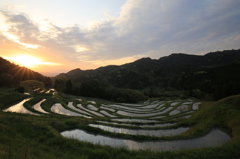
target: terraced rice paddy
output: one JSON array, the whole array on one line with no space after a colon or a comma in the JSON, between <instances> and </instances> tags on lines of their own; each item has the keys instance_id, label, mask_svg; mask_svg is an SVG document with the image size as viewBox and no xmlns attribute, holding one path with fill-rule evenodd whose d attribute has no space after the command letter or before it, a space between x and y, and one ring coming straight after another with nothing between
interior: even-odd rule
<instances>
[{"instance_id":1,"label":"terraced rice paddy","mask_svg":"<svg viewBox=\"0 0 240 159\"><path fill-rule=\"evenodd\" d=\"M60 103L56 103L51 106L51 112L47 112L41 108L41 104L47 99L43 99L43 100L33 106L33 110L34 109L39 112L48 114L51 113L55 113L55 114L72 116L85 115L93 117L98 117L109 118L110 121L114 121L130 123L134 122L141 123L155 123L159 121L154 119L162 119L171 117L175 117L180 118L186 116L186 114L191 114L198 109L198 106L202 103L198 102L196 103L190 102L186 103L185 101L177 101L179 102L171 101L149 101L144 103L138 104L128 104L124 103L114 104L102 104L100 105L93 101L86 101L90 104L83 106L82 103L83 100L78 100L78 104L73 104L73 102L69 101L68 105L64 107ZM32 114L32 111L22 111L27 108L24 108L23 103L30 99L27 99L17 104L19 108L14 110L14 112L23 113L27 113ZM15 105L3 111L9 111L14 109L17 106ZM179 109L184 106L184 110Z\"/></svg>"},{"instance_id":2,"label":"terraced rice paddy","mask_svg":"<svg viewBox=\"0 0 240 159\"><path fill-rule=\"evenodd\" d=\"M212 147L221 145L231 139L230 138L230 137L221 131L217 129L215 129L208 134L202 137L192 139L182 140L160 141L138 141L122 139L108 137L100 135L90 134L82 130L74 130L62 132L61 135L62 135L69 138L73 138L89 142L96 144L106 145L116 147L125 147L131 150L142 150L163 151L173 151L187 149L194 149L204 147Z\"/></svg>"},{"instance_id":3,"label":"terraced rice paddy","mask_svg":"<svg viewBox=\"0 0 240 159\"><path fill-rule=\"evenodd\" d=\"M29 100L30 100L30 98L26 98L28 99L25 99L19 103L14 105L9 108L4 110L4 112L10 112L21 113L26 114L39 115L37 114L32 112L27 109L22 105Z\"/></svg>"},{"instance_id":4,"label":"terraced rice paddy","mask_svg":"<svg viewBox=\"0 0 240 159\"><path fill-rule=\"evenodd\" d=\"M131 135L136 136L136 135L156 137L173 136L182 134L190 128L177 126L179 119L189 118L194 112L198 110L201 103L190 100L158 101L159 100L151 101L147 101L143 103L135 104L120 103L110 104L104 104L93 101L89 101L77 98L75 99L69 99L68 104L59 103L55 103L49 106L51 110L45 110L41 107L45 99L34 105L31 107L39 113L32 112L24 107L24 103L30 99L24 100L17 104L12 106L5 110L5 112L9 111L19 113L25 113L33 115L47 115L52 114L62 116L72 116L73 118L77 116L85 118L91 118L92 123L90 123L86 126L105 131L109 133L118 134ZM77 129L63 132L60 134L69 138L74 138L85 141L105 145L109 145L115 147L125 147L136 150L143 149L158 151L187 149L194 148L218 146L231 139L228 135L217 129L214 130L205 136L194 139L171 141L138 141L121 139L117 139L110 137L90 134L82 130ZM47 94L51 92L55 95L54 90L46 91ZM200 144L193 144L198 143Z\"/></svg>"}]
</instances>

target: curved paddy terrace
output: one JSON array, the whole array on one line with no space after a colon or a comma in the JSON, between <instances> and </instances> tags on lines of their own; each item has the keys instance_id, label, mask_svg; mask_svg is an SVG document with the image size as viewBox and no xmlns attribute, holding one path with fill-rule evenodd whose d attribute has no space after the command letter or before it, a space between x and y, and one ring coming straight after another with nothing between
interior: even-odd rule
<instances>
[{"instance_id":1,"label":"curved paddy terrace","mask_svg":"<svg viewBox=\"0 0 240 159\"><path fill-rule=\"evenodd\" d=\"M29 98L18 103L4 110L5 112L9 111L17 113L23 113L32 115L45 116L51 115L58 116L68 116L74 119L79 117L91 119L85 125L81 125L82 129L78 128L61 132L61 135L67 138L72 138L96 144L112 146L113 147L124 147L133 150L151 150L155 151L178 150L205 147L210 147L219 146L231 139L227 134L218 129L214 129L205 135L195 138L187 139L185 133L192 130L186 124L182 124L190 117L199 109L201 102L197 102L190 100L159 101L157 100L134 104L122 103L108 104L95 101L90 101L77 98L66 99L50 98L44 99L44 98L32 105L31 109L23 104L28 101L30 102L35 100Z\"/></svg>"}]
</instances>

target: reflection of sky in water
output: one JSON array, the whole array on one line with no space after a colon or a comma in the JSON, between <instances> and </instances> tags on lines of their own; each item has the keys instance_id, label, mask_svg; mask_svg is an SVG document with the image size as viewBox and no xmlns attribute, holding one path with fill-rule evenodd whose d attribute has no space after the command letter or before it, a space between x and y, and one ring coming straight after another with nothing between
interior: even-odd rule
<instances>
[{"instance_id":1,"label":"reflection of sky in water","mask_svg":"<svg viewBox=\"0 0 240 159\"><path fill-rule=\"evenodd\" d=\"M49 94L52 90L53 93L55 90L56 89L49 89L49 90L45 92L45 94Z\"/></svg>"},{"instance_id":2,"label":"reflection of sky in water","mask_svg":"<svg viewBox=\"0 0 240 159\"><path fill-rule=\"evenodd\" d=\"M34 113L26 109L23 105L24 103L31 99L32 98L28 98L26 99L25 99L19 103L12 106L7 109L3 110L5 112L13 112L26 114L39 115L39 114Z\"/></svg>"},{"instance_id":3,"label":"reflection of sky in water","mask_svg":"<svg viewBox=\"0 0 240 159\"><path fill-rule=\"evenodd\" d=\"M188 111L188 107L192 105L193 109L193 110L197 110L200 103L201 102L195 103L192 101L182 102L184 101L155 101L153 102L148 102L140 104L130 104L122 103L121 105L119 104L104 105L100 107L100 108L108 110L112 112L117 112L117 114L125 116L134 117L147 117L158 116L168 112L171 111L169 115L176 115L182 113L180 112L184 112ZM173 109L174 105L175 106L179 104L182 104L176 108ZM171 105L166 108L165 106L168 103Z\"/></svg>"},{"instance_id":4,"label":"reflection of sky in water","mask_svg":"<svg viewBox=\"0 0 240 159\"><path fill-rule=\"evenodd\" d=\"M83 114L90 115L90 114L86 112L76 108L76 107L73 106L73 102L69 102L68 105L68 107L78 112Z\"/></svg>"},{"instance_id":5,"label":"reflection of sky in water","mask_svg":"<svg viewBox=\"0 0 240 159\"><path fill-rule=\"evenodd\" d=\"M153 105L156 104L156 106L163 103L163 101L146 101L142 103L133 104L127 103L119 103L118 105L128 106L129 108L129 106L132 107L142 107L150 105ZM152 107L154 106L150 106Z\"/></svg>"},{"instance_id":6,"label":"reflection of sky in water","mask_svg":"<svg viewBox=\"0 0 240 159\"><path fill-rule=\"evenodd\" d=\"M152 123L154 124L147 124L141 123L143 124L138 124L124 123L109 122L103 121L97 121L97 122L106 124L119 125L128 126L132 126L143 127L141 128L146 127L146 128L149 127L154 127L152 128L157 127L164 127L174 125L177 123L170 123L158 124Z\"/></svg>"},{"instance_id":7,"label":"reflection of sky in water","mask_svg":"<svg viewBox=\"0 0 240 159\"><path fill-rule=\"evenodd\" d=\"M41 103L45 101L47 99L44 99L42 100L33 106L33 110L34 109L40 112L47 114L50 114L48 112L44 111L41 107Z\"/></svg>"},{"instance_id":8,"label":"reflection of sky in water","mask_svg":"<svg viewBox=\"0 0 240 159\"><path fill-rule=\"evenodd\" d=\"M94 101L86 101L91 103L93 104L96 104L96 102Z\"/></svg>"},{"instance_id":9,"label":"reflection of sky in water","mask_svg":"<svg viewBox=\"0 0 240 159\"><path fill-rule=\"evenodd\" d=\"M146 123L152 123L159 122L157 120L153 120L141 119L110 119L113 121L126 122L133 122Z\"/></svg>"},{"instance_id":10,"label":"reflection of sky in water","mask_svg":"<svg viewBox=\"0 0 240 159\"><path fill-rule=\"evenodd\" d=\"M185 105L189 105L193 103L194 102L185 102L181 104Z\"/></svg>"},{"instance_id":11,"label":"reflection of sky in water","mask_svg":"<svg viewBox=\"0 0 240 159\"><path fill-rule=\"evenodd\" d=\"M95 144L108 145L113 146L114 144L114 147L120 147L124 146L124 144L123 140L119 139L116 139L103 136L99 135L95 135L89 134L84 131L80 130L73 130L69 131L66 131L61 133L62 136L70 138L78 139L82 141L85 141L90 142Z\"/></svg>"},{"instance_id":12,"label":"reflection of sky in water","mask_svg":"<svg viewBox=\"0 0 240 159\"><path fill-rule=\"evenodd\" d=\"M104 117L103 115L97 112L93 111L90 110L83 107L82 104L77 104L77 108L78 106L79 108L88 112L97 116Z\"/></svg>"},{"instance_id":13,"label":"reflection of sky in water","mask_svg":"<svg viewBox=\"0 0 240 159\"><path fill-rule=\"evenodd\" d=\"M129 106L134 107L140 107L144 104L147 104L145 103L141 104L143 103L135 104L125 103L121 103L121 105ZM150 104L149 102L148 104Z\"/></svg>"},{"instance_id":14,"label":"reflection of sky in water","mask_svg":"<svg viewBox=\"0 0 240 159\"><path fill-rule=\"evenodd\" d=\"M182 112L182 113L188 111L188 105L182 104L168 114L171 115L169 116L178 114Z\"/></svg>"},{"instance_id":15,"label":"reflection of sky in water","mask_svg":"<svg viewBox=\"0 0 240 159\"><path fill-rule=\"evenodd\" d=\"M88 107L87 108L91 110L96 111L99 109L94 106L90 104L86 106Z\"/></svg>"},{"instance_id":16,"label":"reflection of sky in water","mask_svg":"<svg viewBox=\"0 0 240 159\"><path fill-rule=\"evenodd\" d=\"M135 107L133 108L125 106L119 105L103 105L106 107L119 110L131 111L135 111L142 112L140 111L144 112L149 111L154 111L154 109L148 109L141 107Z\"/></svg>"},{"instance_id":17,"label":"reflection of sky in water","mask_svg":"<svg viewBox=\"0 0 240 159\"><path fill-rule=\"evenodd\" d=\"M64 108L60 103L58 103L54 104L51 108L51 111L55 113L60 114L71 116L80 116L88 118L87 116L79 114L75 112L73 112Z\"/></svg>"},{"instance_id":18,"label":"reflection of sky in water","mask_svg":"<svg viewBox=\"0 0 240 159\"><path fill-rule=\"evenodd\" d=\"M113 112L115 112L115 110L110 108L104 107L106 106L102 106L99 108L103 109Z\"/></svg>"},{"instance_id":19,"label":"reflection of sky in water","mask_svg":"<svg viewBox=\"0 0 240 159\"><path fill-rule=\"evenodd\" d=\"M175 129L158 130L150 130L138 129L134 129L120 128L108 126L102 125L93 124L89 124L89 126L99 128L103 130L115 133L127 134L132 135L137 135L154 136L158 137L167 136L171 136L178 135L188 130L188 128L184 128L182 127Z\"/></svg>"},{"instance_id":20,"label":"reflection of sky in water","mask_svg":"<svg viewBox=\"0 0 240 159\"><path fill-rule=\"evenodd\" d=\"M181 102L175 102L171 103L171 106L174 106L180 103Z\"/></svg>"},{"instance_id":21,"label":"reflection of sky in water","mask_svg":"<svg viewBox=\"0 0 240 159\"><path fill-rule=\"evenodd\" d=\"M126 116L135 117L147 117L161 115L171 110L172 108L173 107L169 107L163 111L156 112L156 111L155 109L155 113L145 113L141 114L133 113L122 111L121 110L117 111L118 114Z\"/></svg>"},{"instance_id":22,"label":"reflection of sky in water","mask_svg":"<svg viewBox=\"0 0 240 159\"><path fill-rule=\"evenodd\" d=\"M192 149L204 147L211 147L220 146L224 143L231 139L227 134L217 129L215 129L206 135L198 138L184 140L162 141L142 141L144 142L129 140L117 139L103 136L99 135L95 135L89 134L81 130L75 130L62 132L61 135L68 138L74 138L79 140L84 141L90 142L96 144L107 145L115 147L126 147L130 149L131 150L141 150L139 149L145 150L162 151L175 150Z\"/></svg>"},{"instance_id":23,"label":"reflection of sky in water","mask_svg":"<svg viewBox=\"0 0 240 159\"><path fill-rule=\"evenodd\" d=\"M163 107L165 104L166 103L162 104L157 107L155 108L157 109L161 109L157 111L161 111L165 108Z\"/></svg>"},{"instance_id":24,"label":"reflection of sky in water","mask_svg":"<svg viewBox=\"0 0 240 159\"><path fill-rule=\"evenodd\" d=\"M146 106L142 107L142 109L151 109L155 108L160 104L158 103L156 104L150 104Z\"/></svg>"},{"instance_id":25,"label":"reflection of sky in water","mask_svg":"<svg viewBox=\"0 0 240 159\"><path fill-rule=\"evenodd\" d=\"M192 107L193 110L198 110L199 109L199 105L202 103L200 102L196 103L194 103Z\"/></svg>"},{"instance_id":26,"label":"reflection of sky in water","mask_svg":"<svg viewBox=\"0 0 240 159\"><path fill-rule=\"evenodd\" d=\"M117 117L114 115L110 114L104 110L99 111L106 116L113 117Z\"/></svg>"}]
</instances>

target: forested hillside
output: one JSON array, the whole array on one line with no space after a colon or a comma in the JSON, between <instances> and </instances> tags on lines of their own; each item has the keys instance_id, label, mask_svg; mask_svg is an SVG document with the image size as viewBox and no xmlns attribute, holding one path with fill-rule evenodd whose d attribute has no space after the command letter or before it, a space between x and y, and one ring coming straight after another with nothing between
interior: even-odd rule
<instances>
[{"instance_id":1,"label":"forested hillside","mask_svg":"<svg viewBox=\"0 0 240 159\"><path fill-rule=\"evenodd\" d=\"M36 80L44 83L47 87L51 86L52 82L50 77L47 77L37 72L31 70L25 67L22 67L18 65L12 63L0 57L0 87L2 87L17 86L21 81L30 80Z\"/></svg>"},{"instance_id":2,"label":"forested hillside","mask_svg":"<svg viewBox=\"0 0 240 159\"><path fill-rule=\"evenodd\" d=\"M225 97L232 95L235 95L240 93L240 81L239 83L240 75L240 62L236 60L236 62L226 65L202 69L185 75L182 79L180 83L182 87L184 90L188 90L189 95L198 97L200 98L204 96L203 92L205 93L212 94L214 100L218 100Z\"/></svg>"},{"instance_id":3,"label":"forested hillside","mask_svg":"<svg viewBox=\"0 0 240 159\"><path fill-rule=\"evenodd\" d=\"M150 97L175 96L192 96L202 98L208 94L215 99L238 93L240 93L239 91L229 91L223 95L217 95L219 91L226 89L222 87L235 86L238 88L238 83L240 68L239 69L240 54L240 50L226 50L222 51L213 52L203 55L191 55L180 53L175 53L168 56L157 59L145 58L140 59L134 62L118 66L111 65L93 70L83 70L79 69L72 70L67 73L63 73L57 76L56 79L64 77L71 80L76 89L75 92L82 92L82 87L91 81L94 85L102 88L109 87L138 90L142 92L146 96ZM232 84L234 80L236 84ZM228 75L228 78L224 77Z\"/></svg>"}]
</instances>

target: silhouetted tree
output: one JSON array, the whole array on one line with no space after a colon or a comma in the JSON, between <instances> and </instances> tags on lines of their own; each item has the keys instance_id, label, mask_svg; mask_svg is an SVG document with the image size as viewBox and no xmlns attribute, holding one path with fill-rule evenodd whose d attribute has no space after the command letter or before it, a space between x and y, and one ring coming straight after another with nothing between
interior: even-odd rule
<instances>
[{"instance_id":1,"label":"silhouetted tree","mask_svg":"<svg viewBox=\"0 0 240 159\"><path fill-rule=\"evenodd\" d=\"M44 83L42 82L40 82L36 80L27 80L22 82L21 81L20 86L21 86L30 91L34 91L36 89L41 89L45 87Z\"/></svg>"},{"instance_id":2,"label":"silhouetted tree","mask_svg":"<svg viewBox=\"0 0 240 159\"><path fill-rule=\"evenodd\" d=\"M69 78L66 82L65 87L66 85L65 92L67 93L71 93L72 91L72 82Z\"/></svg>"},{"instance_id":3,"label":"silhouetted tree","mask_svg":"<svg viewBox=\"0 0 240 159\"><path fill-rule=\"evenodd\" d=\"M25 87L19 86L15 89L15 92L24 93L25 89L23 88Z\"/></svg>"}]
</instances>

